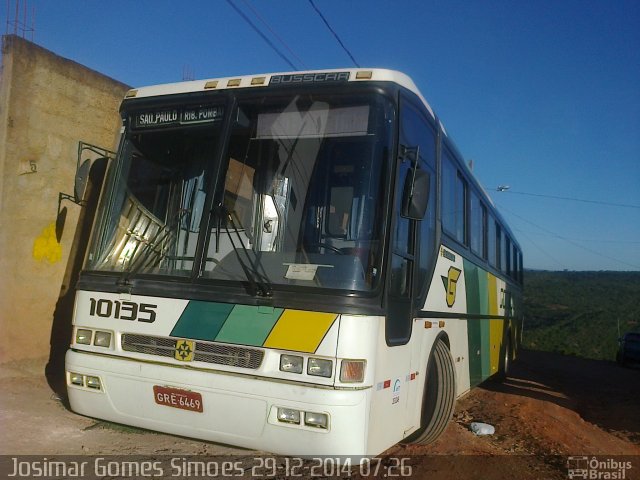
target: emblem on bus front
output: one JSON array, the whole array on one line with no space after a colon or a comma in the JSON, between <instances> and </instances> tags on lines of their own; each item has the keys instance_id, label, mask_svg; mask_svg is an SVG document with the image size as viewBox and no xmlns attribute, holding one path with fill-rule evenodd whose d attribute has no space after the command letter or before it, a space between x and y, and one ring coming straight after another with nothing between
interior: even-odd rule
<instances>
[{"instance_id":1,"label":"emblem on bus front","mask_svg":"<svg viewBox=\"0 0 640 480\"><path fill-rule=\"evenodd\" d=\"M174 358L180 361L188 362L192 361L194 356L195 350L194 345L194 341L186 340L178 340L176 343Z\"/></svg>"}]
</instances>

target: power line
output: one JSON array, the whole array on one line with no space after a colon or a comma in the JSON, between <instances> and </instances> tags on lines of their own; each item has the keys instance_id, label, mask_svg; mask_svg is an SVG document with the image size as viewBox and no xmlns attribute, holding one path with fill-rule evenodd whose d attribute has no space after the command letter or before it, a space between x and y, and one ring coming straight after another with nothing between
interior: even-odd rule
<instances>
[{"instance_id":1,"label":"power line","mask_svg":"<svg viewBox=\"0 0 640 480\"><path fill-rule=\"evenodd\" d=\"M340 45L350 58L356 67L360 68L360 66L351 53L331 26L327 20L314 3L313 0L308 0L313 8L323 21Z\"/></svg>"},{"instance_id":2,"label":"power line","mask_svg":"<svg viewBox=\"0 0 640 480\"><path fill-rule=\"evenodd\" d=\"M304 62L288 45L277 33L269 24L259 12L246 0L242 0L246 7L248 7L252 12L267 28L271 33L288 51L299 63L304 69L309 70L309 68Z\"/></svg>"},{"instance_id":3,"label":"power line","mask_svg":"<svg viewBox=\"0 0 640 480\"><path fill-rule=\"evenodd\" d=\"M602 254L602 253L583 246L578 243L560 235L548 229L534 223L517 214L501 205L496 204L502 209L507 212L525 222L549 234L554 237L564 241L576 247L586 251L590 253L616 262L636 269L640 269L640 265L635 265L619 259L606 255Z\"/></svg>"},{"instance_id":4,"label":"power line","mask_svg":"<svg viewBox=\"0 0 640 480\"><path fill-rule=\"evenodd\" d=\"M226 0L229 5L242 17L245 22L249 24L255 32L259 34L262 39L288 64L293 70L299 70L262 32L237 6L233 4L231 0Z\"/></svg>"},{"instance_id":5,"label":"power line","mask_svg":"<svg viewBox=\"0 0 640 480\"><path fill-rule=\"evenodd\" d=\"M535 242L524 232L520 230L515 230L523 234L524 238L525 238L535 247L543 254L549 258L559 266L565 270L566 266L553 256L541 247Z\"/></svg>"},{"instance_id":6,"label":"power line","mask_svg":"<svg viewBox=\"0 0 640 480\"><path fill-rule=\"evenodd\" d=\"M618 240L604 239L582 238L571 238L565 237L569 240L582 242L595 243L607 243L612 244L631 245L635 245L640 244L640 241L628 240ZM556 235L554 234L537 232L527 231L519 229L514 229L514 230L524 234L538 235L541 236L556 237Z\"/></svg>"},{"instance_id":7,"label":"power line","mask_svg":"<svg viewBox=\"0 0 640 480\"><path fill-rule=\"evenodd\" d=\"M511 193L521 195L556 199L572 201L595 204L610 206L629 208L635 208L640 209L640 205L626 204L609 202L583 199L572 197L567 197L543 194L530 193L526 192L521 192L510 190L509 186L498 186L495 190L502 193Z\"/></svg>"}]
</instances>

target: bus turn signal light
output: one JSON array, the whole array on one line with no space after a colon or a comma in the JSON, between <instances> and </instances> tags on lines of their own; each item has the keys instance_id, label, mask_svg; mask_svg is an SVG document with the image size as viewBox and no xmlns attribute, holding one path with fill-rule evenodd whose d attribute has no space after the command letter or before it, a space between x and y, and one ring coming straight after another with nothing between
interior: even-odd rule
<instances>
[{"instance_id":1,"label":"bus turn signal light","mask_svg":"<svg viewBox=\"0 0 640 480\"><path fill-rule=\"evenodd\" d=\"M344 383L355 383L362 382L364 379L366 360L342 360L340 374L340 381Z\"/></svg>"}]
</instances>

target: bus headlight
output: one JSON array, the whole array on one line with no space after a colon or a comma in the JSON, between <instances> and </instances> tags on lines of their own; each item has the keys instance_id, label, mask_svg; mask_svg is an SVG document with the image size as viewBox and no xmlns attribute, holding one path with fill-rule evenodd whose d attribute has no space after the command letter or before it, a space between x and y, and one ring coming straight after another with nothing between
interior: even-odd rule
<instances>
[{"instance_id":1,"label":"bus headlight","mask_svg":"<svg viewBox=\"0 0 640 480\"><path fill-rule=\"evenodd\" d=\"M333 372L333 362L329 360L317 358L309 358L307 365L307 372L309 375L325 377L330 378Z\"/></svg>"},{"instance_id":2,"label":"bus headlight","mask_svg":"<svg viewBox=\"0 0 640 480\"><path fill-rule=\"evenodd\" d=\"M340 374L340 381L344 383L355 383L362 382L364 378L366 362L365 360L342 360Z\"/></svg>"},{"instance_id":3,"label":"bus headlight","mask_svg":"<svg viewBox=\"0 0 640 480\"><path fill-rule=\"evenodd\" d=\"M91 343L92 331L87 329L78 329L77 328L75 341L79 344L90 345Z\"/></svg>"},{"instance_id":4,"label":"bus headlight","mask_svg":"<svg viewBox=\"0 0 640 480\"><path fill-rule=\"evenodd\" d=\"M74 373L69 373L69 382L74 385L80 386L84 386L84 376L80 374Z\"/></svg>"},{"instance_id":5,"label":"bus headlight","mask_svg":"<svg viewBox=\"0 0 640 480\"><path fill-rule=\"evenodd\" d=\"M111 333L109 332L97 331L95 332L94 345L96 346L105 347L109 347L111 342Z\"/></svg>"},{"instance_id":6,"label":"bus headlight","mask_svg":"<svg viewBox=\"0 0 640 480\"><path fill-rule=\"evenodd\" d=\"M302 373L303 369L303 358L299 356L284 354L280 356L280 370L284 372L293 373Z\"/></svg>"},{"instance_id":7,"label":"bus headlight","mask_svg":"<svg viewBox=\"0 0 640 480\"><path fill-rule=\"evenodd\" d=\"M277 417L278 421L288 423L296 424L300 424L300 411L292 409L277 407Z\"/></svg>"},{"instance_id":8,"label":"bus headlight","mask_svg":"<svg viewBox=\"0 0 640 480\"><path fill-rule=\"evenodd\" d=\"M304 417L305 425L314 427L318 428L327 429L328 427L328 415L321 413L305 412Z\"/></svg>"},{"instance_id":9,"label":"bus headlight","mask_svg":"<svg viewBox=\"0 0 640 480\"><path fill-rule=\"evenodd\" d=\"M99 390L101 389L101 383L99 378L97 377L91 376L87 376L86 379L86 385L87 387L92 389Z\"/></svg>"}]
</instances>

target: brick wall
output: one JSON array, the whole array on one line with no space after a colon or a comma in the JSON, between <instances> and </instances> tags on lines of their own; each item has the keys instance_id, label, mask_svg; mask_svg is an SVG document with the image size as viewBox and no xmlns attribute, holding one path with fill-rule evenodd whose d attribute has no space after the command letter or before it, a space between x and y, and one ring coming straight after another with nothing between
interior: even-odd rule
<instances>
[{"instance_id":1,"label":"brick wall","mask_svg":"<svg viewBox=\"0 0 640 480\"><path fill-rule=\"evenodd\" d=\"M67 216L61 242L55 239L55 223L59 192L72 193L76 166L78 141L83 141L110 149L115 149L120 123L118 107L128 86L11 34L2 38L2 74L0 82L0 362L49 356L54 312L59 299L69 288L76 227L81 210L79 206L67 202Z\"/></svg>"}]
</instances>

